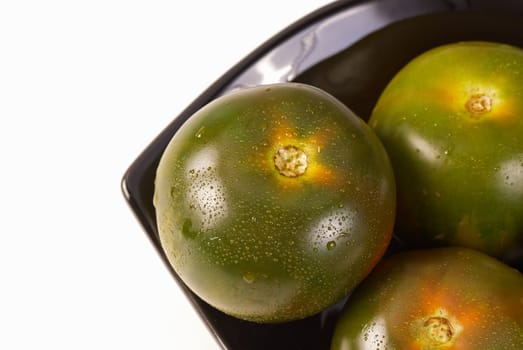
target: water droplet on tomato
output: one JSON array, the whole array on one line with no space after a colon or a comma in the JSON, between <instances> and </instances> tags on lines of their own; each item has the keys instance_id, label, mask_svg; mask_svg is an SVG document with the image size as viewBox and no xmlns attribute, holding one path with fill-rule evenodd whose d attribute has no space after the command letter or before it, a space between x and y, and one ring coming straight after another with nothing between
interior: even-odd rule
<instances>
[{"instance_id":1,"label":"water droplet on tomato","mask_svg":"<svg viewBox=\"0 0 523 350\"><path fill-rule=\"evenodd\" d=\"M196 138L200 139L202 136L204 132L205 127L203 126L200 128L199 128L195 135Z\"/></svg>"},{"instance_id":2,"label":"water droplet on tomato","mask_svg":"<svg viewBox=\"0 0 523 350\"><path fill-rule=\"evenodd\" d=\"M244 274L243 277L242 277L245 282L249 284L253 283L256 279L256 274L255 274L251 272L248 272Z\"/></svg>"},{"instance_id":3,"label":"water droplet on tomato","mask_svg":"<svg viewBox=\"0 0 523 350\"><path fill-rule=\"evenodd\" d=\"M189 219L185 219L182 226L182 233L185 237L192 238L196 237L197 233L197 231L193 230L193 225L191 220Z\"/></svg>"}]
</instances>

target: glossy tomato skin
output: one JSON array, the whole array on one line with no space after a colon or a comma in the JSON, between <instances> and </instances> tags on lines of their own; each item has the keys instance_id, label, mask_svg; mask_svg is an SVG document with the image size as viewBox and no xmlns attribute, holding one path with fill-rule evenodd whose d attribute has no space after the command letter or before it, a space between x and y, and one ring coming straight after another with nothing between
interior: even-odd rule
<instances>
[{"instance_id":1,"label":"glossy tomato skin","mask_svg":"<svg viewBox=\"0 0 523 350\"><path fill-rule=\"evenodd\" d=\"M485 42L462 42L435 48L414 59L395 76L383 92L374 109L369 123L385 145L393 164L398 188L398 205L397 234L407 242L418 246L461 245L477 249L512 263L520 262L523 253L523 50L512 46Z\"/></svg>"},{"instance_id":2,"label":"glossy tomato skin","mask_svg":"<svg viewBox=\"0 0 523 350\"><path fill-rule=\"evenodd\" d=\"M320 90L303 84L284 83L245 89L231 93L212 102L193 115L174 136L164 153L157 170L154 201L162 246L172 266L189 288L204 300L221 311L242 319L263 323L281 322L303 318L316 313L339 300L367 275L384 253L390 240L395 216L395 185L389 160L380 142L367 125L331 96Z\"/></svg>"},{"instance_id":3,"label":"glossy tomato skin","mask_svg":"<svg viewBox=\"0 0 523 350\"><path fill-rule=\"evenodd\" d=\"M523 274L494 258L475 250L457 247L445 247L404 252L382 261L349 298L336 325L330 350L365 350L369 349L390 350L438 350L442 349L465 350L514 350L523 349Z\"/></svg>"}]
</instances>

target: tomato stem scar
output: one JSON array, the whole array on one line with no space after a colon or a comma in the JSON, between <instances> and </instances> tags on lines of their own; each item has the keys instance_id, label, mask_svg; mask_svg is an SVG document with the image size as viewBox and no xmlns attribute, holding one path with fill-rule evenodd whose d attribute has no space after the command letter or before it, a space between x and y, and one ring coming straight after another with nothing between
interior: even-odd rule
<instances>
[{"instance_id":1,"label":"tomato stem scar","mask_svg":"<svg viewBox=\"0 0 523 350\"><path fill-rule=\"evenodd\" d=\"M426 333L431 342L439 345L444 344L450 341L454 335L454 331L452 326L448 319L443 317L430 317L424 322L423 326L425 327Z\"/></svg>"},{"instance_id":2,"label":"tomato stem scar","mask_svg":"<svg viewBox=\"0 0 523 350\"><path fill-rule=\"evenodd\" d=\"M295 146L291 145L287 145L278 149L275 154L273 158L275 167L281 175L288 177L298 177L304 174L308 166L308 159L306 153L301 149Z\"/></svg>"},{"instance_id":3,"label":"tomato stem scar","mask_svg":"<svg viewBox=\"0 0 523 350\"><path fill-rule=\"evenodd\" d=\"M466 110L474 116L486 113L492 110L492 99L489 95L482 93L478 93L480 94L475 94L470 97L466 103Z\"/></svg>"}]
</instances>

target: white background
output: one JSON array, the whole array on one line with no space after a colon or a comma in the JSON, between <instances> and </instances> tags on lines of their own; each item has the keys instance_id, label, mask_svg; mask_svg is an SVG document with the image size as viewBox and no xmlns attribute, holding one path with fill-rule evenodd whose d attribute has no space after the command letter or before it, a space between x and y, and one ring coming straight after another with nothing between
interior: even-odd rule
<instances>
[{"instance_id":1,"label":"white background","mask_svg":"<svg viewBox=\"0 0 523 350\"><path fill-rule=\"evenodd\" d=\"M121 177L133 160L171 120L222 74L266 40L296 20L329 2L317 0L283 1L134 1L130 0L46 1L0 1L0 349L219 349L187 302L124 201L120 188Z\"/></svg>"}]
</instances>

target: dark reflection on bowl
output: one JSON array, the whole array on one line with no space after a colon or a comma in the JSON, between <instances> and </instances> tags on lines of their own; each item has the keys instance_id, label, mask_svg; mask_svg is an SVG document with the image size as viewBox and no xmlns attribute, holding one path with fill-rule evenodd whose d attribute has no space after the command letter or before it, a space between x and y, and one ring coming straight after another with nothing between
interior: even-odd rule
<instances>
[{"instance_id":1,"label":"dark reflection on bowl","mask_svg":"<svg viewBox=\"0 0 523 350\"><path fill-rule=\"evenodd\" d=\"M389 80L408 61L427 49L446 43L467 40L487 40L507 43L523 47L523 1L517 0L495 1L466 1L434 0L421 2L417 0L338 1L315 12L295 23L268 41L225 74L179 115L144 151L130 166L123 178L122 189L129 204L151 241L196 310L220 344L225 349L328 349L337 312L344 301L319 314L300 321L274 325L261 325L236 319L213 309L187 289L176 274L169 266L160 246L152 201L155 170L162 152L172 136L184 121L198 109L224 92L248 70L253 68L268 53L286 49L289 40L321 22L328 21L330 17L345 11L344 21L357 21L368 24L368 32L355 42L350 35L328 38L330 48L336 44L335 54L309 65L305 71L296 71L292 80L317 86L337 97L361 117L367 119L378 96ZM383 27L383 16L377 16L376 11L363 11L373 5L375 9L385 8L393 22ZM399 242L394 241L388 253L401 249ZM380 21L380 25L372 26L373 21ZM391 1L398 7L391 8ZM395 17L391 15L390 11L395 11ZM402 18L399 22L392 18ZM296 57L288 57L291 62ZM400 16L406 12L409 16Z\"/></svg>"}]
</instances>

